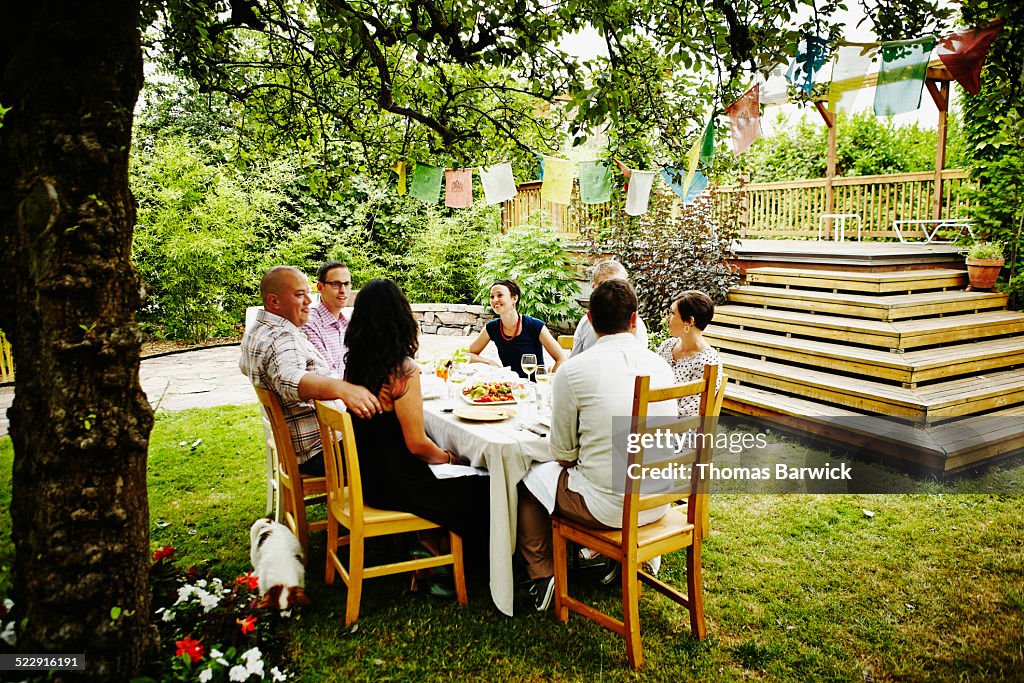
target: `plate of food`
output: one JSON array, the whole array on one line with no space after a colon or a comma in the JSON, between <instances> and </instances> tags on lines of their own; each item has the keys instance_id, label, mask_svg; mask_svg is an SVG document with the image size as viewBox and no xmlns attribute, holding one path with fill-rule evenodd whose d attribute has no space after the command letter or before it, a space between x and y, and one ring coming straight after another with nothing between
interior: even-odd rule
<instances>
[{"instance_id":1,"label":"plate of food","mask_svg":"<svg viewBox=\"0 0 1024 683\"><path fill-rule=\"evenodd\" d=\"M464 400L474 405L495 405L516 403L512 393L512 382L479 382L463 388L462 395Z\"/></svg>"},{"instance_id":2,"label":"plate of food","mask_svg":"<svg viewBox=\"0 0 1024 683\"><path fill-rule=\"evenodd\" d=\"M459 407L452 412L455 416L465 420L484 422L504 420L513 417L517 414L515 409L495 406L475 406Z\"/></svg>"}]
</instances>

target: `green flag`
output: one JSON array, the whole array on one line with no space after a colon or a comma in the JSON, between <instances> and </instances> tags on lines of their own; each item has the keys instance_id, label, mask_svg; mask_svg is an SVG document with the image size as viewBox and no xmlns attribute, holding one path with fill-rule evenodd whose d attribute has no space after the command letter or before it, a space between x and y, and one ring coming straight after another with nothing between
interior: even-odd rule
<instances>
[{"instance_id":1,"label":"green flag","mask_svg":"<svg viewBox=\"0 0 1024 683\"><path fill-rule=\"evenodd\" d=\"M714 147L714 123L715 117L713 112L706 127L702 138L699 161L702 166L708 168L713 167Z\"/></svg>"},{"instance_id":2,"label":"green flag","mask_svg":"<svg viewBox=\"0 0 1024 683\"><path fill-rule=\"evenodd\" d=\"M927 36L919 39L887 42L881 45L882 60L878 75L874 101L874 111L877 116L888 116L913 111L919 108L930 56L936 41L935 36Z\"/></svg>"},{"instance_id":3,"label":"green flag","mask_svg":"<svg viewBox=\"0 0 1024 683\"><path fill-rule=\"evenodd\" d=\"M410 195L425 203L435 204L439 201L441 186L444 175L444 169L428 165L417 163L414 170L411 187L409 191Z\"/></svg>"},{"instance_id":4,"label":"green flag","mask_svg":"<svg viewBox=\"0 0 1024 683\"><path fill-rule=\"evenodd\" d=\"M580 162L579 167L579 180L581 200L583 204L597 204L609 202L611 197L612 178L610 167L601 162L593 161L589 162Z\"/></svg>"}]
</instances>

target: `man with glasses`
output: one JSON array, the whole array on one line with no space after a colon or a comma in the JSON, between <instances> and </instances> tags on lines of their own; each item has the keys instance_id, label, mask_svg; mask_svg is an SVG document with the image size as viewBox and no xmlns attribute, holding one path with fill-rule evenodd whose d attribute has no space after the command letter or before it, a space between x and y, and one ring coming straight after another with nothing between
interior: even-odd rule
<instances>
[{"instance_id":1,"label":"man with glasses","mask_svg":"<svg viewBox=\"0 0 1024 683\"><path fill-rule=\"evenodd\" d=\"M301 329L314 346L328 361L334 373L339 377L344 377L346 347L345 338L348 322L345 309L350 306L351 290L351 274L346 264L339 261L327 261L318 268L316 288L321 298L317 305L310 307L308 321Z\"/></svg>"}]
</instances>

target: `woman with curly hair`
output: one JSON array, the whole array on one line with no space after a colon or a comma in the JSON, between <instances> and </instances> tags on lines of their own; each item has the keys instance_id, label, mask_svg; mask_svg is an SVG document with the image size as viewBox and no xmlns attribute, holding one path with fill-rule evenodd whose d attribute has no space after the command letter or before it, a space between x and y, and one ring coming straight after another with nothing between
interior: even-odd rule
<instances>
[{"instance_id":1,"label":"woman with curly hair","mask_svg":"<svg viewBox=\"0 0 1024 683\"><path fill-rule=\"evenodd\" d=\"M366 388L379 398L383 410L369 419L352 415L365 501L371 506L408 512L418 515L460 535L468 546L486 547L489 525L489 483L486 477L473 476L437 479L429 468L429 464L466 462L455 454L442 449L425 433L420 372L413 358L418 349L418 327L406 297L396 284L388 280L378 279L369 282L359 291L346 335L347 351L345 369L346 381Z\"/></svg>"}]
</instances>

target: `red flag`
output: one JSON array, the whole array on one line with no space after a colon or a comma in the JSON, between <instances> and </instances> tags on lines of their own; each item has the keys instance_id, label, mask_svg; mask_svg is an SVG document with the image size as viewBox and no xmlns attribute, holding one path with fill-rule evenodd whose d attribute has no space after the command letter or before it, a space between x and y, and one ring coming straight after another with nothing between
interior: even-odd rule
<instances>
[{"instance_id":1,"label":"red flag","mask_svg":"<svg viewBox=\"0 0 1024 683\"><path fill-rule=\"evenodd\" d=\"M973 94L980 92L980 73L991 44L1000 32L1003 23L1002 19L997 19L985 28L960 32L938 39L937 50L939 58L956 81L969 92Z\"/></svg>"},{"instance_id":2,"label":"red flag","mask_svg":"<svg viewBox=\"0 0 1024 683\"><path fill-rule=\"evenodd\" d=\"M725 113L731 118L731 131L734 155L738 155L748 150L752 143L761 136L760 121L759 85L755 85L725 109Z\"/></svg>"}]
</instances>

